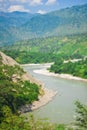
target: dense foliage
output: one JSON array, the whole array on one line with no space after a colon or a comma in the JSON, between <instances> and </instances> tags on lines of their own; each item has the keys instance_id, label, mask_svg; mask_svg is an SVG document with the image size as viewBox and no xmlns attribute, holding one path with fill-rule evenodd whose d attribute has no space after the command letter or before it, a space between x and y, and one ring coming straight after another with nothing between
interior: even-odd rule
<instances>
[{"instance_id":1,"label":"dense foliage","mask_svg":"<svg viewBox=\"0 0 87 130\"><path fill-rule=\"evenodd\" d=\"M87 128L87 106L80 103L81 102L76 101L76 105L77 107L76 111L78 115L76 117L76 125L79 127L78 130L86 130Z\"/></svg>"},{"instance_id":2,"label":"dense foliage","mask_svg":"<svg viewBox=\"0 0 87 130\"><path fill-rule=\"evenodd\" d=\"M3 112L3 109L8 108L6 109L10 109L12 113L16 113L18 110L20 106L27 104L31 104L33 101L38 100L39 90L39 88L36 84L32 83L28 82L30 81L22 81L22 80L21 76L25 73L24 72L18 65L12 66L4 65L2 62L2 58L0 55L0 121L1 123L4 119L4 115L5 116Z\"/></svg>"},{"instance_id":3,"label":"dense foliage","mask_svg":"<svg viewBox=\"0 0 87 130\"><path fill-rule=\"evenodd\" d=\"M40 119L36 120L33 115L30 115L29 119L27 120L25 117L19 116L12 114L9 108L5 108L3 111L5 115L5 119L3 121L0 125L0 130L66 130L66 126L64 124L58 125L52 124L46 119ZM67 128L67 130L71 130L73 129Z\"/></svg>"},{"instance_id":4,"label":"dense foliage","mask_svg":"<svg viewBox=\"0 0 87 130\"><path fill-rule=\"evenodd\" d=\"M17 62L22 63L34 63L53 62L60 57L63 57L61 58L66 59L81 58L87 55L87 34L80 34L82 35L77 35L62 37L52 37L42 38L27 40L22 41L18 42L11 46L6 46L1 48L5 53L14 58Z\"/></svg>"},{"instance_id":5,"label":"dense foliage","mask_svg":"<svg viewBox=\"0 0 87 130\"><path fill-rule=\"evenodd\" d=\"M73 62L69 61L66 63L64 63L62 59L57 59L55 63L51 66L50 71L54 71L53 72L61 74L62 73L66 73L64 74L68 73L66 74L72 74L74 76L83 77L81 78L86 78L87 80L87 58L82 60L81 60L77 62Z\"/></svg>"}]
</instances>

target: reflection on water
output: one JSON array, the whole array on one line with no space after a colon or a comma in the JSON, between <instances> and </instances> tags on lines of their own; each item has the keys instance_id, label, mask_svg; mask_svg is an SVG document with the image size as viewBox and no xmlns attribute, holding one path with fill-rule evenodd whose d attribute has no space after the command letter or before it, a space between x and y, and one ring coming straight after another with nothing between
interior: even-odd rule
<instances>
[{"instance_id":1,"label":"reflection on water","mask_svg":"<svg viewBox=\"0 0 87 130\"><path fill-rule=\"evenodd\" d=\"M44 68L47 66L41 65L38 65L34 66L27 66L23 68L28 72L32 74L32 76L33 76L44 83L46 88L52 89L57 91L58 93L53 99L52 101L47 104L47 105L40 108L41 109L36 110L33 112L35 116L35 117L44 118L46 117L49 118L50 121L57 123L69 123L73 121L75 116L75 106L74 104L76 100L78 100L82 102L83 103L87 103L87 83L79 81L71 80L64 79L56 77L48 76L43 75L34 73L33 70L42 69L40 68Z\"/></svg>"}]
</instances>

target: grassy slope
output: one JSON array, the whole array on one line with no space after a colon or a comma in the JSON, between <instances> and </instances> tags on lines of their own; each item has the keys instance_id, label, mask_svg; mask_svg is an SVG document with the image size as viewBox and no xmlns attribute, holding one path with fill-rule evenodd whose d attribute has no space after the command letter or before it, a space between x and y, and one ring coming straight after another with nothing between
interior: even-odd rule
<instances>
[{"instance_id":1,"label":"grassy slope","mask_svg":"<svg viewBox=\"0 0 87 130\"><path fill-rule=\"evenodd\" d=\"M51 37L35 39L27 40L18 42L13 45L8 47L9 46L1 48L3 51L12 57L17 61L20 63L27 63L36 62L34 63L41 62L49 62L56 61L54 60L58 57L62 57L61 56L66 59L73 58L80 58L86 56L87 56L87 34L83 34L79 35L62 37Z\"/></svg>"}]
</instances>

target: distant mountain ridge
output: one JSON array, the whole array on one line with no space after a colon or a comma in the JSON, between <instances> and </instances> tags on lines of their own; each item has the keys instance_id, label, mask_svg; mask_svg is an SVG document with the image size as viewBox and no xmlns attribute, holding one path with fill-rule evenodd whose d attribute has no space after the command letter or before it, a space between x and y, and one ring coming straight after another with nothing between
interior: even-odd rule
<instances>
[{"instance_id":1,"label":"distant mountain ridge","mask_svg":"<svg viewBox=\"0 0 87 130\"><path fill-rule=\"evenodd\" d=\"M34 16L36 16L36 14L26 13L28 12L21 12L15 11L13 12L0 12L0 24L7 24L7 26L13 26L18 27L22 25L28 21Z\"/></svg>"},{"instance_id":2,"label":"distant mountain ridge","mask_svg":"<svg viewBox=\"0 0 87 130\"><path fill-rule=\"evenodd\" d=\"M87 4L83 5L77 6L70 7L72 8L67 8L56 11L51 12L43 15L37 14L33 14L21 12L6 13L0 12L0 46L14 43L16 41L27 39L35 38L39 37L56 36L63 36L76 34L87 33Z\"/></svg>"}]
</instances>

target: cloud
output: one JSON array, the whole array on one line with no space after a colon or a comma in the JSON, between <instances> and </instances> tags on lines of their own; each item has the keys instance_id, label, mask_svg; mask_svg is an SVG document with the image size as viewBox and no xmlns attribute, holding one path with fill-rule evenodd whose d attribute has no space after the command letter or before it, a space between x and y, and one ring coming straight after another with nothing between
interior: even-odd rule
<instances>
[{"instance_id":1,"label":"cloud","mask_svg":"<svg viewBox=\"0 0 87 130\"><path fill-rule=\"evenodd\" d=\"M46 11L42 10L38 10L37 14L38 13L43 14L46 14Z\"/></svg>"},{"instance_id":2,"label":"cloud","mask_svg":"<svg viewBox=\"0 0 87 130\"><path fill-rule=\"evenodd\" d=\"M16 2L25 3L29 1L27 0L8 0L11 2Z\"/></svg>"},{"instance_id":3,"label":"cloud","mask_svg":"<svg viewBox=\"0 0 87 130\"><path fill-rule=\"evenodd\" d=\"M18 11L23 12L31 12L29 10L24 8L23 6L19 5L13 5L8 8L8 12Z\"/></svg>"},{"instance_id":4,"label":"cloud","mask_svg":"<svg viewBox=\"0 0 87 130\"><path fill-rule=\"evenodd\" d=\"M6 11L7 10L7 6L9 6L9 2L6 1L8 0L0 0L0 11Z\"/></svg>"},{"instance_id":5,"label":"cloud","mask_svg":"<svg viewBox=\"0 0 87 130\"><path fill-rule=\"evenodd\" d=\"M51 5L55 3L57 1L55 0L48 0L46 3L46 5Z\"/></svg>"},{"instance_id":6,"label":"cloud","mask_svg":"<svg viewBox=\"0 0 87 130\"><path fill-rule=\"evenodd\" d=\"M43 4L42 1L43 0L30 0L30 5L39 5Z\"/></svg>"}]
</instances>

